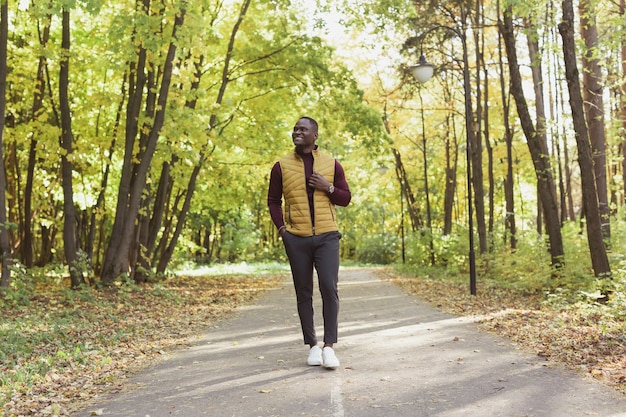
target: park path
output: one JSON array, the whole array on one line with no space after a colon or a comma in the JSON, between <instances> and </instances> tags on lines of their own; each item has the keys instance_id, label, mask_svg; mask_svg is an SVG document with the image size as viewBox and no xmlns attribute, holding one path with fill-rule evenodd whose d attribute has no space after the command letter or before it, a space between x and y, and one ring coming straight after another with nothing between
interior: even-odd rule
<instances>
[{"instance_id":1,"label":"park path","mask_svg":"<svg viewBox=\"0 0 626 417\"><path fill-rule=\"evenodd\" d=\"M292 285L286 281L280 288L268 291L257 303L240 309L232 316L210 328L188 348L173 352L162 363L142 371L130 378L124 391L99 398L94 404L73 416L166 417L174 416L195 417L296 417L394 417L398 416L467 417L531 417L626 416L626 397L580 374L566 370L541 358L520 352L509 341L478 329L471 320L445 314L377 276L375 269L342 269L340 273L340 341L335 347L342 366L334 371L306 366L307 347L302 344ZM316 299L316 310L321 325L321 307Z\"/></svg>"}]
</instances>

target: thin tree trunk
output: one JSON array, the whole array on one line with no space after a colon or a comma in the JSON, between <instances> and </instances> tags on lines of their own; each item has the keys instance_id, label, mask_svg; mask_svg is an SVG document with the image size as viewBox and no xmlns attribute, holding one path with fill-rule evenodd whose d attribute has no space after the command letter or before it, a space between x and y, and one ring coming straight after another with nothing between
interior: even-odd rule
<instances>
[{"instance_id":1,"label":"thin tree trunk","mask_svg":"<svg viewBox=\"0 0 626 417\"><path fill-rule=\"evenodd\" d=\"M554 129L553 136L555 138L557 153L559 164L560 185L561 199L561 222L568 220L572 222L576 221L576 217L574 200L572 192L572 173L567 136L565 134L563 115L567 113L565 103L564 92L562 88L556 86L560 86L563 69L558 51L551 50L547 55L549 62L548 70L549 76L549 91L555 95L551 96L552 124ZM559 8L552 3L549 3L546 20L554 21L559 19L556 15ZM558 44L558 32L556 28L550 28L548 33L549 39L547 42L554 44Z\"/></svg>"},{"instance_id":2,"label":"thin tree trunk","mask_svg":"<svg viewBox=\"0 0 626 417\"><path fill-rule=\"evenodd\" d=\"M545 136L546 130L546 117L543 90L542 59L539 53L538 36L535 25L528 21L526 29L527 44L531 63L531 69L535 99L536 127L537 131L542 132ZM537 203L537 233L542 235L543 231L542 215L543 211L540 199ZM549 153L546 150L546 155Z\"/></svg>"},{"instance_id":3,"label":"thin tree trunk","mask_svg":"<svg viewBox=\"0 0 626 417\"><path fill-rule=\"evenodd\" d=\"M4 148L4 134L6 103L6 88L8 68L7 57L8 53L7 49L8 45L8 2L3 2L0 6L0 246L1 266L0 287L5 288L9 286L11 280L10 271L10 265L12 261L12 257L8 231L6 227L7 222L6 201L6 182L3 150Z\"/></svg>"},{"instance_id":4,"label":"thin tree trunk","mask_svg":"<svg viewBox=\"0 0 626 417\"><path fill-rule=\"evenodd\" d=\"M143 266L146 271L157 263L156 273L163 273L171 260L187 214L195 188L196 177L200 173L194 168L187 188L189 200L188 206L184 206L178 214L178 221L171 239L169 233L162 233L160 242L156 251L155 249L157 238L163 222L167 202L171 196L173 183L170 173L172 167L176 165L179 159L175 152L170 162L163 164L160 178L153 207L153 213L149 223L149 228L144 240L140 242L145 246L146 255ZM203 73L203 66L204 56L200 55L195 63L195 73L190 88L190 92L196 92L199 88ZM197 98L186 102L185 107L192 110L196 108ZM174 204L172 212L176 209L178 204ZM201 151L200 161L204 161ZM175 217L174 212L171 219Z\"/></svg>"},{"instance_id":5,"label":"thin tree trunk","mask_svg":"<svg viewBox=\"0 0 626 417\"><path fill-rule=\"evenodd\" d=\"M584 114L579 75L576 62L576 48L574 36L574 14L572 0L563 0L563 19L559 25L559 30L562 38L566 80L568 85L569 99L578 150L578 159L580 167L587 235L592 263L596 277L603 277L610 276L611 271L602 236L600 211L598 205L598 200L594 175L592 152Z\"/></svg>"},{"instance_id":6,"label":"thin tree trunk","mask_svg":"<svg viewBox=\"0 0 626 417\"><path fill-rule=\"evenodd\" d=\"M407 203L407 209L411 222L412 232L420 229L424 224L419 207L407 177L406 171L400 153L396 148L392 148L392 152L395 160L396 175L400 184L404 184L402 188L404 193L404 198Z\"/></svg>"},{"instance_id":7,"label":"thin tree trunk","mask_svg":"<svg viewBox=\"0 0 626 417\"><path fill-rule=\"evenodd\" d=\"M562 117L558 107L560 96L555 94L556 86L559 83L554 74L556 74L556 64L557 60L554 53L549 52L541 55L546 58L541 61L546 62L548 101L546 109L549 113L548 120L554 121L548 126L550 137L554 138L552 144L557 166L556 171L560 209L560 219L562 225L568 220L568 207L563 166L563 154L561 144L560 126L562 126ZM555 43L556 34L551 26L543 37L548 39L544 43ZM552 4L546 8L546 21L554 21Z\"/></svg>"},{"instance_id":8,"label":"thin tree trunk","mask_svg":"<svg viewBox=\"0 0 626 417\"><path fill-rule=\"evenodd\" d=\"M500 31L503 37L507 53L511 83L511 93L515 100L522 128L525 134L537 177L538 193L544 215L549 242L549 248L551 256L551 264L555 267L561 266L564 261L564 254L557 200L556 191L549 158L545 130L539 130L534 127L522 87L522 80L518 62L511 6L505 12L503 20L499 24Z\"/></svg>"},{"instance_id":9,"label":"thin tree trunk","mask_svg":"<svg viewBox=\"0 0 626 417\"><path fill-rule=\"evenodd\" d=\"M446 130L445 133L445 152L446 158L444 204L444 224L443 235L449 235L452 231L452 219L457 183L458 149L457 136L455 130L451 112L448 112L445 119ZM445 102L449 103L450 91L446 88L444 93L446 98Z\"/></svg>"},{"instance_id":10,"label":"thin tree trunk","mask_svg":"<svg viewBox=\"0 0 626 417\"><path fill-rule=\"evenodd\" d=\"M542 235L544 231L543 217L543 208L542 203L540 197L538 200L537 198L536 215L536 231L538 235ZM539 184L537 184L537 192L538 196L541 192L539 188Z\"/></svg>"},{"instance_id":11,"label":"thin tree trunk","mask_svg":"<svg viewBox=\"0 0 626 417\"><path fill-rule=\"evenodd\" d=\"M35 133L33 132L30 139L26 182L24 192L24 223L21 231L22 235L22 240L20 248L21 259L26 267L32 267L34 263L33 256L32 201L34 177L35 168L37 160L37 155L36 151L38 140ZM38 118L43 105L43 101L46 82L45 77L46 57L42 54L39 58L32 108L32 114L34 119ZM38 22L38 27L41 32L39 39L41 48L44 49L48 42L50 34L50 26L51 16L47 15L42 32Z\"/></svg>"},{"instance_id":12,"label":"thin tree trunk","mask_svg":"<svg viewBox=\"0 0 626 417\"><path fill-rule=\"evenodd\" d=\"M111 162L113 159L113 155L118 137L119 128L124 105L126 92L127 74L125 74L123 78L119 104L117 108L115 121L111 137L111 142L109 147L105 165L100 184L100 189L96 203L92 210L90 221L90 227L88 241L85 250L94 270L100 270L101 266L99 262L100 248L104 234L102 226L106 219L106 212L98 219L97 213L103 210L105 199L105 195L111 168ZM96 231L100 228L100 235L97 241L99 247L95 249L96 244ZM94 260L94 250L97 255Z\"/></svg>"},{"instance_id":13,"label":"thin tree trunk","mask_svg":"<svg viewBox=\"0 0 626 417\"><path fill-rule=\"evenodd\" d=\"M490 82L489 73L489 69L485 64L484 54L485 46L485 30L475 31L475 36L477 48L477 73L484 72L483 82L482 107L480 103L476 110L480 112L483 122L482 121L485 148L487 153L487 160L488 194L487 198L488 204L488 221L486 230L488 238L488 249L492 250L495 212L495 198L493 148L490 141L489 104L489 86ZM483 0L477 1L477 11L476 13L477 27L484 27L484 7ZM480 89L478 99L480 101ZM481 83L479 78L478 83Z\"/></svg>"},{"instance_id":14,"label":"thin tree trunk","mask_svg":"<svg viewBox=\"0 0 626 417\"><path fill-rule=\"evenodd\" d=\"M404 199L407 203L406 209L408 212L411 223L412 231L418 230L423 224L418 206L407 178L403 163L401 157L401 155L397 149L392 147L392 152L394 156L396 173L397 179L402 186L401 187L403 193ZM383 115L383 123L387 132L390 133L387 117Z\"/></svg>"},{"instance_id":15,"label":"thin tree trunk","mask_svg":"<svg viewBox=\"0 0 626 417\"><path fill-rule=\"evenodd\" d=\"M435 266L435 261L434 239L432 227L432 215L430 201L430 193L428 177L428 168L427 145L425 120L424 111L424 107L421 92L421 88L419 92L422 129L422 147L423 161L424 189L425 200L426 202L427 227L429 235L429 245L430 265ZM402 186L403 181L399 182ZM402 187L401 188L401 193L403 192Z\"/></svg>"},{"instance_id":16,"label":"thin tree trunk","mask_svg":"<svg viewBox=\"0 0 626 417\"><path fill-rule=\"evenodd\" d=\"M178 216L183 218L179 218L174 229L174 232L169 242L166 246L164 251L158 261L157 268L157 273L163 273L166 267L170 261L175 249L177 241L181 234L183 229L184 221L191 205L192 196L195 189L197 179L201 169L201 166L195 166L189 181L187 191L185 194L185 200Z\"/></svg>"},{"instance_id":17,"label":"thin tree trunk","mask_svg":"<svg viewBox=\"0 0 626 417\"><path fill-rule=\"evenodd\" d=\"M504 183L504 189L506 210L505 219L505 230L509 240L509 244L513 252L517 247L517 237L515 211L513 164L513 139L514 135L509 121L510 113L510 95L507 89L508 85L505 78L504 61L504 55L502 41L502 37L499 33L498 38L498 64L500 77L499 77L503 111L503 121L505 130L504 134L504 138L506 146L507 164L507 171ZM498 0L497 4L498 14L500 9L500 4Z\"/></svg>"},{"instance_id":18,"label":"thin tree trunk","mask_svg":"<svg viewBox=\"0 0 626 417\"><path fill-rule=\"evenodd\" d=\"M170 241L169 237L175 227L174 222L176 213L175 211L179 204L185 193L181 191L175 195L169 217L167 217L162 227L162 236L156 248L155 249L151 264L153 265L158 265L158 264L165 255ZM164 265L163 272L169 262L169 258ZM157 273L160 272L157 266Z\"/></svg>"},{"instance_id":19,"label":"thin tree trunk","mask_svg":"<svg viewBox=\"0 0 626 417\"><path fill-rule=\"evenodd\" d=\"M594 57L598 48L598 35L594 8L589 0L582 0L579 4L580 26L581 35L585 43L585 52L582 58L583 101L591 146L600 218L601 222L601 229L604 239L609 239L611 234L608 198L606 155L606 144L604 126L604 108L602 78L602 71L599 59Z\"/></svg>"},{"instance_id":20,"label":"thin tree trunk","mask_svg":"<svg viewBox=\"0 0 626 417\"><path fill-rule=\"evenodd\" d=\"M61 157L62 183L64 198L64 221L63 238L65 258L69 269L72 288L76 288L85 282L78 255L79 248L77 243L76 210L73 199L73 181L72 177L73 169L70 159L73 152L73 136L71 122L71 113L69 105L69 73L70 29L70 11L64 8L62 14L62 45L63 57L60 62L59 91L59 101L61 116L61 125L62 129L60 141L60 145L64 151Z\"/></svg>"},{"instance_id":21,"label":"thin tree trunk","mask_svg":"<svg viewBox=\"0 0 626 417\"><path fill-rule=\"evenodd\" d=\"M488 251L487 236L487 229L485 215L485 205L484 201L485 197L483 163L482 123L483 116L482 111L481 62L481 58L482 54L477 31L474 31L474 35L476 66L476 106L475 119L471 121L472 129L477 129L470 134L471 142L470 146L471 154L471 177L474 194L474 202L476 221L476 229L479 239L479 250L482 255ZM465 18L461 20L465 23ZM471 115L466 115L466 117L471 117ZM465 27L463 30L465 34Z\"/></svg>"},{"instance_id":22,"label":"thin tree trunk","mask_svg":"<svg viewBox=\"0 0 626 417\"><path fill-rule=\"evenodd\" d=\"M139 262L142 269L135 274L135 281L140 283L146 281L148 272L152 267L155 249L158 232L161 228L165 211L166 204L171 193L172 179L170 175L170 166L174 165L177 158L173 157L174 162L170 163L163 163L159 182L152 210L152 215L147 223L145 233L140 234L140 243L145 254L140 257ZM167 242L168 233L163 233L163 239ZM164 272L169 260L168 259L164 267L162 272ZM160 253L159 260L163 258Z\"/></svg>"},{"instance_id":23,"label":"thin tree trunk","mask_svg":"<svg viewBox=\"0 0 626 417\"><path fill-rule=\"evenodd\" d=\"M626 194L626 38L622 37L621 50L621 62L622 76L624 80L621 86L621 103L620 110L621 108L622 131L621 156L622 166L622 199L621 204L625 204L624 197ZM620 0L620 14L622 17L626 15L626 0Z\"/></svg>"},{"instance_id":24,"label":"thin tree trunk","mask_svg":"<svg viewBox=\"0 0 626 417\"><path fill-rule=\"evenodd\" d=\"M145 283L148 279L151 267L150 262L150 253L145 245L148 240L149 232L150 234L151 202L150 185L148 184L141 202L140 212L135 230L135 238L131 247L129 263L132 265L130 278L137 284Z\"/></svg>"},{"instance_id":25,"label":"thin tree trunk","mask_svg":"<svg viewBox=\"0 0 626 417\"><path fill-rule=\"evenodd\" d=\"M494 167L494 151L490 140L489 119L489 109L488 105L489 99L489 92L488 85L490 81L487 67L483 63L484 73L484 115L484 129L485 145L487 153L488 162L488 208L489 206L488 234L493 245L493 237L495 214L495 190Z\"/></svg>"}]
</instances>

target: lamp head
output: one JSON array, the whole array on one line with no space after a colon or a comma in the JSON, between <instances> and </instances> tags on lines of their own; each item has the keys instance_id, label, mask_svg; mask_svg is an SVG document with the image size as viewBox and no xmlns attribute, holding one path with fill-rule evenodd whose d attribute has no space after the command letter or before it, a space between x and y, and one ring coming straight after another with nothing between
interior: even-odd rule
<instances>
[{"instance_id":1,"label":"lamp head","mask_svg":"<svg viewBox=\"0 0 626 417\"><path fill-rule=\"evenodd\" d=\"M418 63L410 67L413 75L416 80L421 83L427 82L432 76L434 72L434 66L426 61L425 57L422 53Z\"/></svg>"}]
</instances>

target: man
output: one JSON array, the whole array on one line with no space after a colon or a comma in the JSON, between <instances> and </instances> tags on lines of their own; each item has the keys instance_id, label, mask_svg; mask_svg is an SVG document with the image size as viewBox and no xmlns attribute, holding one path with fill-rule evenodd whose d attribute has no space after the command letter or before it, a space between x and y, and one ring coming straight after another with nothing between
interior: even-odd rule
<instances>
[{"instance_id":1,"label":"man","mask_svg":"<svg viewBox=\"0 0 626 417\"><path fill-rule=\"evenodd\" d=\"M305 344L310 346L307 364L313 366L322 365L330 370L341 366L332 347L337 340L339 301L338 293L339 249L340 234L336 222L335 205L347 206L352 198L341 164L333 158L320 151L315 143L318 137L318 123L310 117L301 117L294 126L292 135L295 151L281 159L272 167L268 195L268 204L271 217L284 244L291 268L297 302L297 307ZM314 325L313 296L313 267L317 270L319 289L322 297L324 328L323 349L319 347ZM283 209L281 200L284 195L285 208Z\"/></svg>"}]
</instances>

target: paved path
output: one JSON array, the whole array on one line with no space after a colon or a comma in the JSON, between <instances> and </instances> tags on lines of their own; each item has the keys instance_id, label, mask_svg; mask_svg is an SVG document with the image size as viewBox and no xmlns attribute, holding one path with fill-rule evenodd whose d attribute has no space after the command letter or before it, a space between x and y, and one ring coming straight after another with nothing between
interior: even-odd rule
<instances>
[{"instance_id":1,"label":"paved path","mask_svg":"<svg viewBox=\"0 0 626 417\"><path fill-rule=\"evenodd\" d=\"M287 282L279 289L269 291L254 305L240 309L235 315L210 329L190 348L175 352L162 363L137 374L129 380L125 392L113 394L74 416L78 417L94 415L133 417L207 416L216 417L293 417L297 416L360 417L432 416L441 417L531 417L626 416L626 397L582 375L567 371L538 357L521 353L505 340L479 329L471 321L442 313L419 299L404 293L393 284L379 280L372 269L342 269L340 276L340 343L335 347L342 366L334 371L305 365L308 348L302 345L291 282ZM318 302L316 311L322 312Z\"/></svg>"}]
</instances>

